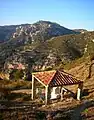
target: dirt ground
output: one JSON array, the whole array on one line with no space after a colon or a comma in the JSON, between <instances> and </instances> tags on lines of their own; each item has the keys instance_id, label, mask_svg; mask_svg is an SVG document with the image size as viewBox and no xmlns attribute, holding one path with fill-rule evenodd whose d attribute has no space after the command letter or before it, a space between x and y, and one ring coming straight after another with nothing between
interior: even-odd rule
<instances>
[{"instance_id":1,"label":"dirt ground","mask_svg":"<svg viewBox=\"0 0 94 120\"><path fill-rule=\"evenodd\" d=\"M11 93L20 93L31 94L32 92L32 90L30 89L22 89L18 90L12 90Z\"/></svg>"},{"instance_id":2,"label":"dirt ground","mask_svg":"<svg viewBox=\"0 0 94 120\"><path fill-rule=\"evenodd\" d=\"M33 111L33 107L35 111L38 111L33 113L33 114L37 113L37 116L38 118L35 117L34 119L28 118L28 120L32 120L36 119L37 120L94 120L94 75L93 73L90 79L86 79L88 75L88 66L84 65L86 64L82 64L79 66L75 67L75 68L70 70L69 73L73 74L74 75L81 80L83 80L84 83L83 88L83 93L81 101L79 101L71 97L64 97L63 101L60 101L60 99L52 101L51 101L49 105L45 106L42 100L41 102L40 99L37 99L34 101L31 100L31 88L29 89L22 89L22 88L17 90L14 89L10 90L10 95L5 96L5 100L0 100L0 110L4 107L9 109L10 108L15 105L15 108L18 104L19 102L20 107L26 106L27 103L29 107L30 108L26 108L28 114L27 115L30 113L31 114L32 109ZM74 90L78 89L77 88L77 85L76 87L72 86L74 87L69 87L69 89Z\"/></svg>"}]
</instances>

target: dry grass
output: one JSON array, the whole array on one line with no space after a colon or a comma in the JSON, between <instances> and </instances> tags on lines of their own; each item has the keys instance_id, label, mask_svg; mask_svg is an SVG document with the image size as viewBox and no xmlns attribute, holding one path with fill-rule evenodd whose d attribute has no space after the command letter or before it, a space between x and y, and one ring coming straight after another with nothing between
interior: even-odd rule
<instances>
[{"instance_id":1,"label":"dry grass","mask_svg":"<svg viewBox=\"0 0 94 120\"><path fill-rule=\"evenodd\" d=\"M70 120L81 120L79 119L92 120L90 119L94 120L94 77L93 73L90 79L86 79L88 75L88 64L84 63L79 64L81 65L75 67L75 68L70 69L68 72L72 74L78 78L84 81L83 94L82 101L77 101L76 99L70 98L64 98L64 100L62 102L60 101L53 102L46 106L37 106L37 109L40 111L39 116L44 115L44 116L46 115L50 112L53 116L54 119L58 119L59 120L63 119ZM26 101L30 102L31 100L31 98L30 91L26 89L21 90L23 89L21 88L31 88L31 84L30 82L19 80L21 81L11 81L1 80L0 83L1 86L7 88L9 88L11 91L11 93L7 94L7 98L10 100L17 102L18 101L23 102L21 101ZM68 86L69 89L74 91L75 92L76 92L77 86ZM39 105L38 101L36 99L35 103ZM45 115L44 114L45 112Z\"/></svg>"},{"instance_id":2,"label":"dry grass","mask_svg":"<svg viewBox=\"0 0 94 120\"><path fill-rule=\"evenodd\" d=\"M1 80L0 83L0 87L4 87L12 90L15 89L20 89L27 88L31 88L31 82L30 81L18 80L14 81L16 80Z\"/></svg>"},{"instance_id":3,"label":"dry grass","mask_svg":"<svg viewBox=\"0 0 94 120\"><path fill-rule=\"evenodd\" d=\"M26 101L31 100L31 91L30 93L31 89L31 82L27 81L19 80L16 81L12 80L14 81L8 80L1 80L0 83L0 100L6 100L21 101ZM29 90L24 90L27 89Z\"/></svg>"}]
</instances>

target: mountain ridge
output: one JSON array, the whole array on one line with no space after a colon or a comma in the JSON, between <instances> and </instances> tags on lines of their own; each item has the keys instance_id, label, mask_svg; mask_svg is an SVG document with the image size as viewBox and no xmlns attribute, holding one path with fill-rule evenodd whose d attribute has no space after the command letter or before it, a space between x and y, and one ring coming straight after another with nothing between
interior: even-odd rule
<instances>
[{"instance_id":1,"label":"mountain ridge","mask_svg":"<svg viewBox=\"0 0 94 120\"><path fill-rule=\"evenodd\" d=\"M69 63L84 56L89 56L93 54L94 48L94 32L90 32L78 33L73 31L70 32L70 30L69 30L70 34L64 34L62 31L66 29L67 31L67 29L63 27L63 29L60 25L52 23L48 25L49 21L40 21L36 23L35 23L32 25L25 25L24 27L20 26L17 27L15 32L12 34L11 39L10 39L5 42L0 44L0 69L6 72L9 72L14 69L12 68L18 69L19 67L19 65L26 69L24 70L28 72L33 71L40 71L52 69L56 69L64 66L68 63ZM32 34L34 39L32 42ZM60 33L59 31L60 29ZM31 34L31 38L30 36Z\"/></svg>"},{"instance_id":2,"label":"mountain ridge","mask_svg":"<svg viewBox=\"0 0 94 120\"><path fill-rule=\"evenodd\" d=\"M39 21L37 22L33 23L35 24L26 24L16 25L4 26L0 26L0 40L4 41L14 38L23 34L25 35L26 34L29 38L30 39L37 39L39 36L42 40L43 38L43 40L48 39L55 36L67 34L74 34L78 33L74 31L64 27L56 23L55 23L48 21ZM33 38L31 37L33 36ZM37 35L38 37L36 37ZM41 37L42 36L44 37Z\"/></svg>"},{"instance_id":3,"label":"mountain ridge","mask_svg":"<svg viewBox=\"0 0 94 120\"><path fill-rule=\"evenodd\" d=\"M93 46L94 32L89 32L87 33L75 35L74 34L69 35L65 35L52 38L51 39L44 42L40 42L29 44L20 44L19 40L17 41L11 40L7 42L2 44L0 47L0 60L4 63L1 63L5 66L7 66L9 64L16 64L21 63L28 67L30 67L30 69L37 70L44 70L50 68L55 68L55 66L58 66L58 68L61 63L62 65L68 62L79 58L86 54L90 54L93 53ZM92 45L92 49L91 47Z\"/></svg>"}]
</instances>

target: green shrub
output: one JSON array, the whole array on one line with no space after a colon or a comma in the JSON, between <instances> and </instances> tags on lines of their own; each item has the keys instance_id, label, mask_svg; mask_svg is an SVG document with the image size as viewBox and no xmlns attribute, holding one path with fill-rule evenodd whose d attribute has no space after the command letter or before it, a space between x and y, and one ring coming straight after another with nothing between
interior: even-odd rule
<instances>
[{"instance_id":1,"label":"green shrub","mask_svg":"<svg viewBox=\"0 0 94 120\"><path fill-rule=\"evenodd\" d=\"M24 75L23 70L19 70L15 69L10 73L10 79L16 79L14 80L21 79Z\"/></svg>"}]
</instances>

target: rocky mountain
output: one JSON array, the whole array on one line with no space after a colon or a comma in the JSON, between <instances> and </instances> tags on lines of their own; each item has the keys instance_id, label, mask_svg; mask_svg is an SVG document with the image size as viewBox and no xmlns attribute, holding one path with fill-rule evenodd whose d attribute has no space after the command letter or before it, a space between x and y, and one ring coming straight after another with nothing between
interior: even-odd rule
<instances>
[{"instance_id":1,"label":"rocky mountain","mask_svg":"<svg viewBox=\"0 0 94 120\"><path fill-rule=\"evenodd\" d=\"M5 42L0 44L0 69L9 72L13 69L23 69L27 71L32 71L30 70L36 71L54 69L56 69L66 65L67 63L71 63L70 62L83 57L84 56L91 56L93 55L94 47L94 32L88 32L77 34L73 34L78 32L72 31L61 26L55 23L53 23L46 21L40 21L36 23L35 23L32 25L26 24L28 25L18 26L16 27L16 31L12 34L11 39ZM68 35L63 35L66 34Z\"/></svg>"},{"instance_id":2,"label":"rocky mountain","mask_svg":"<svg viewBox=\"0 0 94 120\"><path fill-rule=\"evenodd\" d=\"M75 35L74 34L61 36L52 38L44 42L36 42L31 44L31 43L26 44L22 44L22 42L16 39L15 41L13 40L11 40L7 42L0 45L0 62L1 68L5 68L7 70L8 67L10 69L15 68L19 68L19 65L23 64L22 65L23 68L30 69L34 71L52 69L58 67L59 69L60 65L63 65L69 62L82 57L86 55L86 56L91 55L93 54L94 48L94 32L89 32L87 33Z\"/></svg>"},{"instance_id":3,"label":"rocky mountain","mask_svg":"<svg viewBox=\"0 0 94 120\"><path fill-rule=\"evenodd\" d=\"M4 26L0 26L0 43L5 42L8 40L10 40L12 37L14 32L16 32L16 28L20 26L20 25L8 25ZM21 26L26 26L28 24L22 24Z\"/></svg>"},{"instance_id":4,"label":"rocky mountain","mask_svg":"<svg viewBox=\"0 0 94 120\"><path fill-rule=\"evenodd\" d=\"M86 29L74 29L75 32L83 33L88 32Z\"/></svg>"},{"instance_id":5,"label":"rocky mountain","mask_svg":"<svg viewBox=\"0 0 94 120\"><path fill-rule=\"evenodd\" d=\"M25 39L25 43L28 42L40 41L44 41L52 37L58 36L60 35L71 34L78 33L74 31L66 28L62 26L58 25L60 24L50 22L48 21L39 21L33 24L26 24L18 25L4 26L0 26L0 42L2 42L12 39Z\"/></svg>"}]
</instances>

